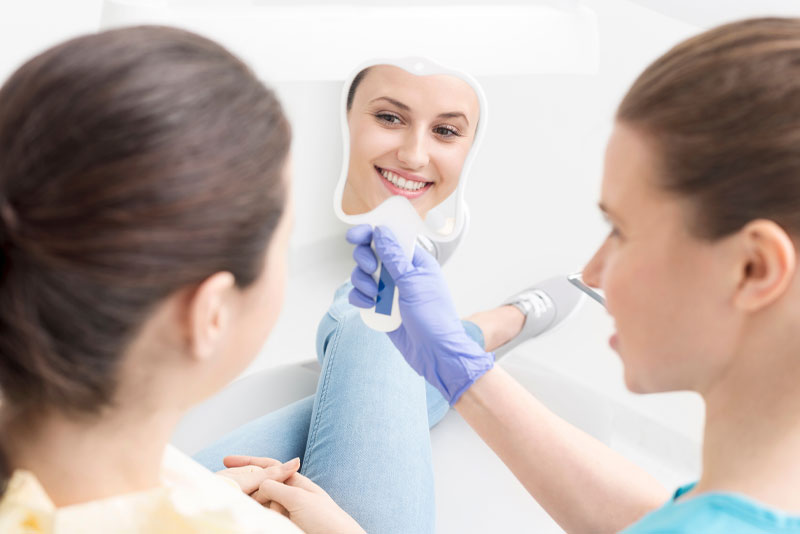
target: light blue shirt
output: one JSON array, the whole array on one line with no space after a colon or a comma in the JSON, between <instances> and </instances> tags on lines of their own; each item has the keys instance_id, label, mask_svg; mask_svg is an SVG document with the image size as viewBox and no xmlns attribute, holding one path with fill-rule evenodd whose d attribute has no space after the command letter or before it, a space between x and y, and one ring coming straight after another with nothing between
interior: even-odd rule
<instances>
[{"instance_id":1,"label":"light blue shirt","mask_svg":"<svg viewBox=\"0 0 800 534\"><path fill-rule=\"evenodd\" d=\"M626 529L620 534L687 534L692 533L715 534L779 534L800 533L800 516L791 516L778 510L769 508L751 499L735 493L715 492L705 493L678 501L676 499L693 488L697 483L692 483L677 490L671 501Z\"/></svg>"}]
</instances>

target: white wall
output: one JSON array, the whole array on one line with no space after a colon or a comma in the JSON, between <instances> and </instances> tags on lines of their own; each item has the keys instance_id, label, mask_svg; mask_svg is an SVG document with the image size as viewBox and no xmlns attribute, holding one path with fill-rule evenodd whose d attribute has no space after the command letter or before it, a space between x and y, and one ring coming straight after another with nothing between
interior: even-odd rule
<instances>
[{"instance_id":1,"label":"white wall","mask_svg":"<svg viewBox=\"0 0 800 534\"><path fill-rule=\"evenodd\" d=\"M71 37L96 30L99 25L102 0L0 0L0 80L4 80L20 65L35 54L56 43Z\"/></svg>"},{"instance_id":2,"label":"white wall","mask_svg":"<svg viewBox=\"0 0 800 534\"><path fill-rule=\"evenodd\" d=\"M763 2L718 2L719 11L692 9L693 2L585 0L600 16L600 73L596 76L538 76L482 79L491 110L491 124L482 150L475 162L467 197L473 217L469 237L446 269L458 308L465 314L499 304L508 295L552 274L578 270L607 232L597 211L602 155L616 105L635 76L652 60L678 41L697 31L697 27L641 6L645 4L703 25L730 17L729 7L735 4L739 15L764 11ZM703 416L699 400L685 393L636 398L624 391L619 360L605 343L612 326L604 310L590 301L575 319L558 332L522 347L508 358L535 359L657 414L662 420L692 436L698 436ZM250 370L313 357L315 327L337 283L345 279L353 265L345 242L296 247L284 313L267 345ZM5 79L21 62L47 46L71 36L97 29L101 0L42 0L20 1L1 0L0 7L0 79ZM326 232L343 233L343 227L333 218L330 199L339 170L320 169L318 183L302 182L298 192L298 232L302 236L325 224ZM303 175L313 173L313 156L295 148ZM769 4L774 13L796 10L793 0ZM533 50L520 50L520 54L537 53Z\"/></svg>"}]
</instances>

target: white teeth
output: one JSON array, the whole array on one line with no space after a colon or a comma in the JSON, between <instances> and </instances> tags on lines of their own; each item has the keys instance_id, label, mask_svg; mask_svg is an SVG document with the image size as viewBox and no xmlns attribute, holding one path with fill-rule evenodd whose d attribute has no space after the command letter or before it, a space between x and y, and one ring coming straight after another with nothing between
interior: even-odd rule
<instances>
[{"instance_id":1,"label":"white teeth","mask_svg":"<svg viewBox=\"0 0 800 534\"><path fill-rule=\"evenodd\" d=\"M401 177L390 171L381 169L381 173L385 178L396 186L396 187L410 191L416 191L426 186L427 182L419 182Z\"/></svg>"}]
</instances>

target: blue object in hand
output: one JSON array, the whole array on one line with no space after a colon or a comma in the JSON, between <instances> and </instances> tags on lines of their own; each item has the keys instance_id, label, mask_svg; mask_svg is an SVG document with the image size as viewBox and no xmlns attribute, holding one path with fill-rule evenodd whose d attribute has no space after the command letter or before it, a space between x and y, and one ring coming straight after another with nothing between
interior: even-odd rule
<instances>
[{"instance_id":1,"label":"blue object in hand","mask_svg":"<svg viewBox=\"0 0 800 534\"><path fill-rule=\"evenodd\" d=\"M385 266L382 266L378 283L378 293L375 306L376 312L385 315L392 315L392 309L395 286L394 281Z\"/></svg>"},{"instance_id":2,"label":"blue object in hand","mask_svg":"<svg viewBox=\"0 0 800 534\"><path fill-rule=\"evenodd\" d=\"M351 304L364 308L374 307L379 286L372 277L379 264L369 244L373 242L383 267L393 279L399 293L398 303L403 323L397 330L387 333L391 340L414 370L439 390L452 406L474 382L494 365L494 355L483 350L466 332L457 314L439 265L435 259L420 247L416 247L412 261L408 260L390 230L385 227L377 227L374 232L368 224L352 227L347 233L347 241L356 245L353 256L357 264L350 277L354 287L349 296Z\"/></svg>"}]
</instances>

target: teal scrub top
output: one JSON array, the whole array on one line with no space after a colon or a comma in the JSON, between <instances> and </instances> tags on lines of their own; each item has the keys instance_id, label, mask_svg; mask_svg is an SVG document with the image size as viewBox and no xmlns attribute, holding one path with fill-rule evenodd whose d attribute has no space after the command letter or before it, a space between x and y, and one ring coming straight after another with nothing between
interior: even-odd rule
<instances>
[{"instance_id":1,"label":"teal scrub top","mask_svg":"<svg viewBox=\"0 0 800 534\"><path fill-rule=\"evenodd\" d=\"M677 501L676 499L693 488L697 483L692 483L678 489L672 499L661 508L647 515L635 524L623 530L621 534L687 534L692 533L715 534L777 534L800 533L800 516L791 516L778 510L769 508L751 499L735 493L711 492Z\"/></svg>"}]
</instances>

